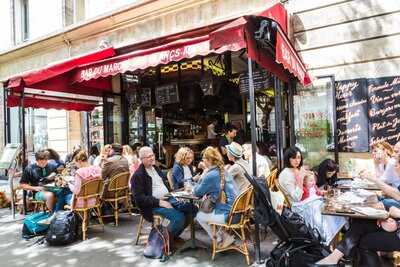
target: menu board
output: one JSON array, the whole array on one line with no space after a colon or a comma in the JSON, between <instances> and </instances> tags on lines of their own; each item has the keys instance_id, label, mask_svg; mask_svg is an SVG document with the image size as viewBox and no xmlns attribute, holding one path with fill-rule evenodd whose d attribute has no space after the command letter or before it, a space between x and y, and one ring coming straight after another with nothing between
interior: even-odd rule
<instances>
[{"instance_id":1,"label":"menu board","mask_svg":"<svg viewBox=\"0 0 400 267\"><path fill-rule=\"evenodd\" d=\"M370 129L370 143L373 144L380 141L386 141L392 145L400 141L400 76L395 77L386 77L367 80L370 106L369 107Z\"/></svg>"},{"instance_id":2,"label":"menu board","mask_svg":"<svg viewBox=\"0 0 400 267\"><path fill-rule=\"evenodd\" d=\"M368 94L366 86L366 79L356 79L352 80L336 81L336 104L337 122L338 144L338 148L340 152L367 152L369 148L369 139L368 132L369 128L368 113Z\"/></svg>"},{"instance_id":3,"label":"menu board","mask_svg":"<svg viewBox=\"0 0 400 267\"><path fill-rule=\"evenodd\" d=\"M258 70L253 72L253 76L254 88L255 91L262 90L266 89L272 86L272 80L271 76L267 71L263 70ZM249 77L247 73L239 75L239 85L240 93L247 93L249 90Z\"/></svg>"},{"instance_id":4,"label":"menu board","mask_svg":"<svg viewBox=\"0 0 400 267\"><path fill-rule=\"evenodd\" d=\"M157 86L155 90L155 93L157 105L163 105L177 103L179 102L179 96L178 87L176 83L172 83L174 84L169 84L165 85Z\"/></svg>"},{"instance_id":5,"label":"menu board","mask_svg":"<svg viewBox=\"0 0 400 267\"><path fill-rule=\"evenodd\" d=\"M140 103L142 107L151 107L151 88L141 88Z\"/></svg>"}]
</instances>

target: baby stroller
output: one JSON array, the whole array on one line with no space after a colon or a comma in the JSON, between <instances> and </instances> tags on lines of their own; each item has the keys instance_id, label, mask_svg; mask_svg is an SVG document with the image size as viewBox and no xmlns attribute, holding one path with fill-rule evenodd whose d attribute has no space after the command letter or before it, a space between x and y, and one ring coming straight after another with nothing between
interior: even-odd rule
<instances>
[{"instance_id":1,"label":"baby stroller","mask_svg":"<svg viewBox=\"0 0 400 267\"><path fill-rule=\"evenodd\" d=\"M312 229L307 225L302 217L288 209L284 209L281 216L272 208L269 190L265 184L265 180L252 177L247 174L245 175L254 188L254 218L257 223L265 227L269 227L280 240L271 252L269 257L266 262L266 267L306 267L311 266L316 262L331 253L328 248L322 244L318 231Z\"/></svg>"}]
</instances>

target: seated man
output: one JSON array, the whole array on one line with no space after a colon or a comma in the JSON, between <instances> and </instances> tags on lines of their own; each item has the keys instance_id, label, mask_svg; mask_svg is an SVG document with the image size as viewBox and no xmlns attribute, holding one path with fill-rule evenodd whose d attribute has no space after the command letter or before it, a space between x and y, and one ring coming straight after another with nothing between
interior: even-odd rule
<instances>
[{"instance_id":1,"label":"seated man","mask_svg":"<svg viewBox=\"0 0 400 267\"><path fill-rule=\"evenodd\" d=\"M122 155L122 146L118 144L112 144L108 157L103 166L102 171L102 178L106 183L112 177L118 174L125 172L129 172L129 167L128 160L124 157Z\"/></svg>"},{"instance_id":2,"label":"seated man","mask_svg":"<svg viewBox=\"0 0 400 267\"><path fill-rule=\"evenodd\" d=\"M185 228L187 224L185 213L195 212L193 208L180 202L173 198L168 199L164 196L169 193L167 180L165 176L155 165L155 157L151 148L144 146L139 151L139 157L142 163L132 177L131 182L131 186L135 202L136 202L144 219L150 222L153 222L153 214L161 215L163 217L169 220L168 230L173 238L177 238Z\"/></svg>"},{"instance_id":3,"label":"seated man","mask_svg":"<svg viewBox=\"0 0 400 267\"><path fill-rule=\"evenodd\" d=\"M41 150L35 153L36 163L31 164L27 166L23 172L22 177L20 181L20 186L22 189L32 191L34 195L34 199L38 201L42 201L46 202L47 207L52 213L55 203L56 199L54 193L46 191L44 191L43 185L53 182L55 176L56 170L56 166L48 164L48 152L44 150Z\"/></svg>"}]
</instances>

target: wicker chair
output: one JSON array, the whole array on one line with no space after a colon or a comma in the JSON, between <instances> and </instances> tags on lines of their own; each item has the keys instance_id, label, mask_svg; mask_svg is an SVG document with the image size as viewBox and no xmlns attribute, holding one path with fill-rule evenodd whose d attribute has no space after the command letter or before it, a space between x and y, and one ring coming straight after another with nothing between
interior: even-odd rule
<instances>
[{"instance_id":1,"label":"wicker chair","mask_svg":"<svg viewBox=\"0 0 400 267\"><path fill-rule=\"evenodd\" d=\"M278 175L278 170L276 168L271 171L269 176L267 177L266 178L266 184L268 188L272 191L277 191L278 189L276 187L276 182Z\"/></svg>"},{"instance_id":2,"label":"wicker chair","mask_svg":"<svg viewBox=\"0 0 400 267\"><path fill-rule=\"evenodd\" d=\"M245 255L247 264L250 265L250 254L247 245L245 230L249 228L250 218L251 201L253 193L253 188L250 186L237 197L234 202L230 211L227 222L223 224L211 222L209 224L211 225L213 234L212 243L212 261L215 257L215 254L221 252L234 249L241 253ZM234 234L236 236L240 238L242 244L238 245L232 244L233 245L221 249L217 248L217 232L221 229L223 229ZM236 223L232 220L239 216L239 221Z\"/></svg>"},{"instance_id":3,"label":"wicker chair","mask_svg":"<svg viewBox=\"0 0 400 267\"><path fill-rule=\"evenodd\" d=\"M98 217L99 223L104 226L101 215L101 208L100 210L101 202L100 198L103 186L103 180L100 178L96 178L85 182L81 186L80 191L78 195L74 195L74 198L72 204L71 210L76 212L80 216L82 220L82 234L83 240L86 240L86 234L89 222L88 214L91 209ZM81 205L77 206L77 202L83 202L82 207ZM90 203L92 199L95 199L94 203Z\"/></svg>"},{"instance_id":4,"label":"wicker chair","mask_svg":"<svg viewBox=\"0 0 400 267\"><path fill-rule=\"evenodd\" d=\"M171 190L174 190L174 183L172 175L172 169L170 169L167 173L167 178L169 186Z\"/></svg>"},{"instance_id":5,"label":"wicker chair","mask_svg":"<svg viewBox=\"0 0 400 267\"><path fill-rule=\"evenodd\" d=\"M280 191L283 195L285 199L285 201L284 205L289 208L291 208L291 204L287 195L280 184L278 179L275 179L275 185L278 191Z\"/></svg>"},{"instance_id":6,"label":"wicker chair","mask_svg":"<svg viewBox=\"0 0 400 267\"><path fill-rule=\"evenodd\" d=\"M103 195L102 200L105 202L109 202L114 211L115 225L118 226L119 210L118 203L123 199L130 215L132 212L130 201L130 188L129 190L130 172L124 172L118 174L111 177L109 183L105 186Z\"/></svg>"}]
</instances>

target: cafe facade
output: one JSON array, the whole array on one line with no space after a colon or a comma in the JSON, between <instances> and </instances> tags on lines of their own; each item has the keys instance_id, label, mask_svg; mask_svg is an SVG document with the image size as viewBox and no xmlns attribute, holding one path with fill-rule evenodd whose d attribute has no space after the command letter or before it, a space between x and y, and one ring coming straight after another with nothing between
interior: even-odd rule
<instances>
[{"instance_id":1,"label":"cafe facade","mask_svg":"<svg viewBox=\"0 0 400 267\"><path fill-rule=\"evenodd\" d=\"M67 59L81 61L62 70L68 74L68 85L51 98L43 91L53 90L40 82L35 83L41 92L34 91L24 80L20 83L14 81L14 88L21 88L22 83L27 91L7 91L8 107L21 106L21 93L25 95L23 107L30 104L61 102L72 110L88 111L87 139L94 143L129 143L144 142L154 146L160 156L167 160L169 151L184 144L200 148L207 144L205 128L211 117L217 117L224 122L230 121L243 130L244 139L251 138L251 129L255 128L254 138L277 148L280 154L284 147L295 144L303 150L312 166L325 157L335 158L345 164L352 157L366 158L370 142L383 133L371 135L371 129L381 130L382 126L370 127L371 114L379 118L390 113L376 109L370 111L371 99L385 99L385 96L370 95L368 88L380 88L386 84L395 86L396 64L399 58L394 54L386 57L383 52L368 47L383 43L389 46L396 37L389 22L397 7L395 0L384 6L375 1L369 6L363 6L360 1L325 1L319 2L294 0L283 3L287 12L286 25L276 17L268 17L278 24L283 35L276 35L272 26L264 26L272 37L289 38L300 58L292 61L297 55L277 48L277 40L265 38L249 45L263 48L274 62L260 63L258 55L248 56L249 43L229 41L229 33L244 31L278 1L206 1L201 4L191 1L164 3L157 1L141 4L66 31L64 38L70 38L68 44L56 36L28 45L25 52L52 43L53 49L43 49L36 57L22 57L1 66L0 71L5 87L10 87L10 79L27 70L45 68L46 64ZM381 37L367 13L371 11L380 22L389 24L385 29L387 37ZM248 58L251 58L255 109L251 107ZM302 66L311 74L312 84L305 83ZM143 19L133 19L148 10L153 10L154 14ZM372 30L359 37L355 32L360 31L368 24ZM65 84L65 77L53 77L53 84ZM112 46L97 52L99 43ZM254 127L250 127L251 111L255 113ZM346 33L348 24L355 28L351 34ZM360 47L368 50L357 58ZM253 34L262 27L259 20L256 29L252 29ZM337 40L332 36L331 31L339 32ZM357 7L360 12L347 13ZM335 16L324 17L330 11ZM284 59L292 66L285 66ZM282 66L282 72L274 64ZM382 79L375 83L370 79Z\"/></svg>"}]
</instances>

